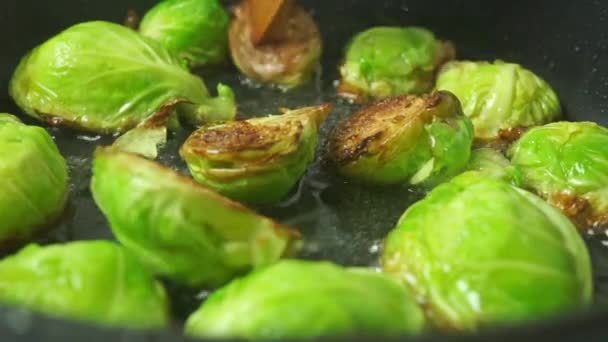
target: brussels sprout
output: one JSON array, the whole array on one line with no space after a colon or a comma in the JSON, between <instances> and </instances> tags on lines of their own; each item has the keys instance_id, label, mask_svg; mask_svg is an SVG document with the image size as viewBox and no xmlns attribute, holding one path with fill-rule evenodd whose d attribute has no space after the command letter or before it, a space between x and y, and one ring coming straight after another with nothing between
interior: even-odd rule
<instances>
[{"instance_id":1,"label":"brussels sprout","mask_svg":"<svg viewBox=\"0 0 608 342\"><path fill-rule=\"evenodd\" d=\"M426 198L409 208L385 241L385 249L381 261L384 271L400 277L426 307L435 324L454 329L470 330L489 325L541 319L587 306L592 297L592 282L589 256L583 241L570 221L557 210L536 196L500 180L473 171L465 173L431 191Z\"/></svg>"},{"instance_id":2,"label":"brussels sprout","mask_svg":"<svg viewBox=\"0 0 608 342\"><path fill-rule=\"evenodd\" d=\"M327 262L318 263L292 260L287 260L234 281L210 296L200 309L190 316L186 324L186 333L194 336L212 338L238 338L261 339L308 338L323 336L350 336L372 335L397 336L420 333L424 326L423 312L398 282L380 273L363 269L345 269Z\"/></svg>"},{"instance_id":3,"label":"brussels sprout","mask_svg":"<svg viewBox=\"0 0 608 342\"><path fill-rule=\"evenodd\" d=\"M340 69L342 78L339 88L340 94L362 100L368 97L374 97L381 98L405 94L417 94L426 92L432 89L436 73L439 67L447 61L453 59L455 54L454 48L451 43L438 41L431 32L425 29L416 27L374 27L356 35L349 44L344 63Z\"/></svg>"},{"instance_id":4,"label":"brussels sprout","mask_svg":"<svg viewBox=\"0 0 608 342\"><path fill-rule=\"evenodd\" d=\"M236 112L233 93L227 86L218 85L219 96L211 99L202 80L192 75L167 51L155 42L141 37L138 33L121 25L98 21L75 25L52 38L35 49L23 59L14 74L10 86L10 92L15 101L27 114L55 125L65 125L98 132L120 132L128 130L152 115L165 105L176 105L182 117L194 123L203 121L226 120L232 119Z\"/></svg>"},{"instance_id":5,"label":"brussels sprout","mask_svg":"<svg viewBox=\"0 0 608 342\"><path fill-rule=\"evenodd\" d=\"M153 279L137 259L116 244L106 241L88 241L43 247L33 244L26 247L16 254L0 261L0 302L23 307L39 312L58 317L82 320L104 325L137 328L162 327L168 325L168 302L163 287Z\"/></svg>"},{"instance_id":6,"label":"brussels sprout","mask_svg":"<svg viewBox=\"0 0 608 342\"><path fill-rule=\"evenodd\" d=\"M61 215L67 202L68 192L68 176L66 163L49 134L42 128L23 124L14 116L7 114L0 114L0 249L16 242L22 242L31 237L34 233L57 220Z\"/></svg>"},{"instance_id":7,"label":"brussels sprout","mask_svg":"<svg viewBox=\"0 0 608 342\"><path fill-rule=\"evenodd\" d=\"M322 48L321 36L314 19L303 9L296 5L292 9L289 23L285 29L284 39L273 44L253 45L251 38L251 25L248 7L249 1L243 1L234 10L235 17L231 24L229 36L230 51L234 62L243 74L258 82L275 84L285 88L291 88L302 84L310 80L315 71L319 67Z\"/></svg>"},{"instance_id":8,"label":"brussels sprout","mask_svg":"<svg viewBox=\"0 0 608 342\"><path fill-rule=\"evenodd\" d=\"M382 184L408 183L413 184L425 183L431 185L450 178L464 169L469 159L473 136L473 128L470 122L462 113L457 98L448 92L436 92L430 95L416 96L409 95L384 100L361 110L348 118L337 126L332 133L329 140L329 157L336 165L339 173L364 182Z\"/></svg>"},{"instance_id":9,"label":"brussels sprout","mask_svg":"<svg viewBox=\"0 0 608 342\"><path fill-rule=\"evenodd\" d=\"M468 171L477 171L481 172L487 176L511 182L515 186L523 186L523 177L519 169L511 165L510 161L500 152L491 148L480 148L472 151L469 163L466 169Z\"/></svg>"},{"instance_id":10,"label":"brussels sprout","mask_svg":"<svg viewBox=\"0 0 608 342\"><path fill-rule=\"evenodd\" d=\"M93 166L92 190L94 199L108 219L113 232L118 240L156 274L164 276L184 285L194 287L205 285L215 286L220 285L243 271L273 263L281 257L293 253L299 246L299 233L256 214L237 203L233 202L173 171L136 155L118 151L112 148L96 150Z\"/></svg>"},{"instance_id":11,"label":"brussels sprout","mask_svg":"<svg viewBox=\"0 0 608 342\"><path fill-rule=\"evenodd\" d=\"M307 166L314 158L317 145L319 128L331 110L332 105L322 105L289 111L281 115L277 115L203 127L194 133L186 142L179 153L187 162L193 176L196 180L233 199L250 203L264 204L278 201L286 195L304 173Z\"/></svg>"},{"instance_id":12,"label":"brussels sprout","mask_svg":"<svg viewBox=\"0 0 608 342\"><path fill-rule=\"evenodd\" d=\"M561 108L557 95L547 83L530 71L517 64L507 63L497 61L493 62L450 62L440 71L435 89L452 91L462 103L464 113L471 118L475 128L475 138L486 140L505 137L509 140L516 140L510 131L537 125L541 125L558 119L561 114Z\"/></svg>"},{"instance_id":13,"label":"brussels sprout","mask_svg":"<svg viewBox=\"0 0 608 342\"><path fill-rule=\"evenodd\" d=\"M525 183L542 197L561 209L582 228L597 226L608 223L608 129L591 122L559 122L531 129L514 144L509 153L512 159L512 163L522 171Z\"/></svg>"},{"instance_id":14,"label":"brussels sprout","mask_svg":"<svg viewBox=\"0 0 608 342\"><path fill-rule=\"evenodd\" d=\"M164 47L176 56L185 61L189 67L195 67L219 63L225 60L227 53L227 41L229 17L227 13L217 0L164 0L148 11L141 21L139 32L144 36L160 41Z\"/></svg>"}]
</instances>

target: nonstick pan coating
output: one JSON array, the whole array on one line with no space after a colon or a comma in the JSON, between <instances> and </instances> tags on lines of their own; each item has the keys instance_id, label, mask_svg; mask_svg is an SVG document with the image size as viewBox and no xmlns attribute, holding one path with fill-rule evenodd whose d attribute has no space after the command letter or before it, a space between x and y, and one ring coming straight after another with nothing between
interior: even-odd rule
<instances>
[{"instance_id":1,"label":"nonstick pan coating","mask_svg":"<svg viewBox=\"0 0 608 342\"><path fill-rule=\"evenodd\" d=\"M337 67L348 39L355 33L374 25L419 25L431 29L439 38L451 40L457 46L459 59L502 59L523 64L548 81L560 95L568 119L594 121L608 125L608 8L599 1L494 1L472 0L369 1L363 0L334 1L324 0L299 1L316 16L325 42L322 76L311 84L287 93L267 88L255 88L243 81L233 67L201 72L210 88L219 81L229 84L236 91L240 118L273 113L279 107L295 107L325 102L336 102L336 109L323 131L323 136L339 120L357 107L337 99L333 82L338 78ZM351 184L335 176L317 160L290 199L276 206L257 209L263 213L301 229L307 241L304 257L312 259L328 259L346 265L375 265L381 241L405 209L422 195L406 188L372 189ZM140 13L154 4L155 0L58 0L52 1L22 0L1 0L0 5L0 112L21 113L7 95L8 80L20 57L33 47L70 25L87 20L100 19L122 22L128 9L135 9ZM65 221L43 239L43 243L85 239L112 238L108 225L91 198L89 187L91 153L97 145L110 143L113 138L54 128L49 129L69 163L72 181L71 206ZM601 243L608 236L588 238L594 266L596 309L588 313L574 313L560 321L536 323L523 327L485 332L486 336L454 338L455 341L500 340L536 341L543 339L554 341L608 341L608 313L601 308L608 305L608 248ZM73 323L43 318L19 311L4 309L0 312L0 341L54 341L77 340L98 341L179 341L176 321L176 332L142 333L106 330ZM177 150L191 130L185 129L172 135L160 158L162 162L186 174L186 167L177 154ZM198 306L200 295L170 286L176 317L183 318ZM429 336L424 341L452 340L442 336Z\"/></svg>"}]
</instances>

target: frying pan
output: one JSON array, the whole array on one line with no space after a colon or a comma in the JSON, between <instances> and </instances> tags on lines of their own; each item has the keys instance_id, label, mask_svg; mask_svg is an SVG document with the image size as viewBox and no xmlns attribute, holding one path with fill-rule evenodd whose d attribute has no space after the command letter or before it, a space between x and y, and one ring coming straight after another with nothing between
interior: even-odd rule
<instances>
[{"instance_id":1,"label":"frying pan","mask_svg":"<svg viewBox=\"0 0 608 342\"><path fill-rule=\"evenodd\" d=\"M502 59L523 64L548 81L560 95L567 119L596 121L604 125L608 123L608 7L600 1L545 0L541 1L430 0L360 1L300 0L301 4L310 10L318 21L324 40L323 72L315 82L288 93L245 85L235 69L228 65L218 70L200 71L209 86L220 80L232 86L239 102L239 116L244 117L272 113L279 107L294 107L324 102L336 102L336 109L322 132L322 139L336 122L354 110L356 106L337 100L333 82L338 78L337 67L348 39L355 33L374 25L419 25L431 29L437 36L455 42L460 59ZM350 184L327 171L320 159L309 170L289 199L276 206L256 210L301 229L307 240L303 258L326 259L347 265L375 265L381 241L405 209L422 195L406 189L374 189ZM121 22L130 8L142 13L157 1L151 0L59 0L49 1L27 0L0 0L0 111L21 114L7 94L8 81L20 57L33 47L76 22L99 19ZM602 244L604 236L586 237L592 257L595 281L595 307L586 312L574 312L551 321L534 322L521 326L489 330L470 336L429 335L411 341L608 341L608 248ZM0 341L187 341L179 333L179 321L200 304L200 294L185 291L169 284L176 323L173 330L146 332L104 329L83 324L52 319L10 308L0 308ZM68 161L72 180L70 208L63 223L41 239L43 243L87 239L112 238L107 223L93 202L88 188L90 175L90 157L96 145L111 143L112 137L89 135L64 129L48 128ZM187 171L177 154L177 150L190 131L184 130L173 133L159 160L181 172Z\"/></svg>"}]
</instances>

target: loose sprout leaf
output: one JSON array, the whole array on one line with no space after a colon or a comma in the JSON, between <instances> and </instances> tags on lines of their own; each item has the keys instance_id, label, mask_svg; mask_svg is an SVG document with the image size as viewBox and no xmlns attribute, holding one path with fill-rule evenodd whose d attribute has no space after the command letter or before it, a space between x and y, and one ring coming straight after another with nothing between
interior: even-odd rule
<instances>
[{"instance_id":1,"label":"loose sprout leaf","mask_svg":"<svg viewBox=\"0 0 608 342\"><path fill-rule=\"evenodd\" d=\"M158 152L158 147L165 144L167 139L167 128L170 118L174 112L175 104L169 104L162 107L158 112L141 123L135 128L129 131L120 137L113 143L113 147L125 152L129 152L138 154L150 159L156 159Z\"/></svg>"},{"instance_id":2,"label":"loose sprout leaf","mask_svg":"<svg viewBox=\"0 0 608 342\"><path fill-rule=\"evenodd\" d=\"M464 113L471 119L475 128L475 137L483 140L494 139L504 134L503 131L540 125L556 120L561 116L561 108L558 97L549 84L530 71L517 64L496 61L492 63L463 61L447 63L440 72L437 80L436 89L449 91L455 94L461 102Z\"/></svg>"},{"instance_id":3,"label":"loose sprout leaf","mask_svg":"<svg viewBox=\"0 0 608 342\"><path fill-rule=\"evenodd\" d=\"M206 338L236 338L259 339L311 338L325 336L398 336L421 333L424 325L424 316L414 300L400 284L388 276L370 270L342 268L327 262L313 262L286 260L232 282L212 295L188 320L185 328L188 335Z\"/></svg>"},{"instance_id":4,"label":"loose sprout leaf","mask_svg":"<svg viewBox=\"0 0 608 342\"><path fill-rule=\"evenodd\" d=\"M66 161L62 156L50 135L42 127L30 126L21 123L14 115L0 113L0 250L10 246L14 243L24 242L39 230L53 223L61 216L67 203L68 193L68 175Z\"/></svg>"},{"instance_id":5,"label":"loose sprout leaf","mask_svg":"<svg viewBox=\"0 0 608 342\"><path fill-rule=\"evenodd\" d=\"M11 80L10 92L15 101L27 114L55 125L65 125L97 132L123 132L135 127L169 103L182 102L178 107L179 114L196 124L211 120L233 120L236 110L232 94L227 91L222 92L219 99L211 99L202 79L189 73L176 58L156 42L142 37L136 32L126 27L108 22L94 21L75 25L60 33L33 50L20 63Z\"/></svg>"},{"instance_id":6,"label":"loose sprout leaf","mask_svg":"<svg viewBox=\"0 0 608 342\"><path fill-rule=\"evenodd\" d=\"M608 223L608 149L608 129L591 122L558 122L539 127L532 128L515 143L509 152L513 164L522 171L525 184L553 204L559 207L583 229Z\"/></svg>"},{"instance_id":7,"label":"loose sprout leaf","mask_svg":"<svg viewBox=\"0 0 608 342\"><path fill-rule=\"evenodd\" d=\"M155 126L151 127L146 125L144 121L144 125L139 125L135 128L129 131L120 137L114 142L113 146L122 151L127 152L135 153L150 159L155 159L158 155L158 146L166 144L167 134L167 128L164 126Z\"/></svg>"},{"instance_id":8,"label":"loose sprout leaf","mask_svg":"<svg viewBox=\"0 0 608 342\"><path fill-rule=\"evenodd\" d=\"M185 120L194 125L211 122L224 122L233 120L236 115L235 96L231 88L223 84L219 83L217 87L218 96L213 98L208 98L200 102L199 106L196 111L187 111L182 113L182 116Z\"/></svg>"},{"instance_id":9,"label":"loose sprout leaf","mask_svg":"<svg viewBox=\"0 0 608 342\"><path fill-rule=\"evenodd\" d=\"M368 183L379 184L421 184L431 186L446 180L462 171L468 162L473 138L473 129L469 120L462 114L459 103L455 96L447 92L436 92L430 95L416 96L411 95L387 99L367 107L353 114L338 125L330 135L329 144L329 158L337 168L338 172L347 177Z\"/></svg>"},{"instance_id":10,"label":"loose sprout leaf","mask_svg":"<svg viewBox=\"0 0 608 342\"><path fill-rule=\"evenodd\" d=\"M443 328L461 330L475 330L484 326L540 320L588 306L591 301L592 289L591 266L586 246L571 222L557 210L535 195L482 172L471 171L462 174L432 190L424 199L408 208L386 240L381 262L384 271L397 277L413 292L426 309L434 324Z\"/></svg>"},{"instance_id":11,"label":"loose sprout leaf","mask_svg":"<svg viewBox=\"0 0 608 342\"><path fill-rule=\"evenodd\" d=\"M160 2L146 13L141 22L139 32L144 36L158 41L171 53L184 61L191 68L221 63L226 60L228 47L228 33L229 15L217 0L165 0Z\"/></svg>"},{"instance_id":12,"label":"loose sprout leaf","mask_svg":"<svg viewBox=\"0 0 608 342\"><path fill-rule=\"evenodd\" d=\"M288 111L284 114L227 123L204 126L192 134L181 148L180 153L187 163L194 178L201 183L231 198L249 203L264 204L276 202L285 197L303 175L309 163L314 159L318 138L318 130L333 107L327 104Z\"/></svg>"},{"instance_id":13,"label":"loose sprout leaf","mask_svg":"<svg viewBox=\"0 0 608 342\"><path fill-rule=\"evenodd\" d=\"M242 73L258 82L275 84L288 89L302 84L310 80L315 71L319 68L322 49L322 44L320 32L313 18L304 9L297 5L293 7L289 23L285 28L285 39L278 43L255 46L251 40L251 26L248 8L249 2L244 1L234 8L234 17L229 32L229 42L232 59Z\"/></svg>"},{"instance_id":14,"label":"loose sprout leaf","mask_svg":"<svg viewBox=\"0 0 608 342\"><path fill-rule=\"evenodd\" d=\"M300 243L299 233L260 215L169 169L133 154L118 151L113 148L104 148L96 150L91 187L95 201L107 218L115 237L154 273L191 287L220 285L241 273L254 268L266 266L275 262L281 257L291 255L299 249Z\"/></svg>"},{"instance_id":15,"label":"loose sprout leaf","mask_svg":"<svg viewBox=\"0 0 608 342\"><path fill-rule=\"evenodd\" d=\"M413 27L374 27L356 35L348 45L344 64L339 68L342 77L339 90L344 96L353 97L359 100L364 100L369 97L376 98L382 98L406 94L417 94L426 92L433 88L435 74L438 68L447 61L454 58L455 53L452 44L438 41L431 32L423 28Z\"/></svg>"},{"instance_id":16,"label":"loose sprout leaf","mask_svg":"<svg viewBox=\"0 0 608 342\"><path fill-rule=\"evenodd\" d=\"M167 297L164 290L134 257L121 247L108 241L88 241L41 247L34 244L28 246L16 254L0 261L0 302L26 308L60 318L69 318L114 327L145 328L159 328L167 326L169 322Z\"/></svg>"}]
</instances>

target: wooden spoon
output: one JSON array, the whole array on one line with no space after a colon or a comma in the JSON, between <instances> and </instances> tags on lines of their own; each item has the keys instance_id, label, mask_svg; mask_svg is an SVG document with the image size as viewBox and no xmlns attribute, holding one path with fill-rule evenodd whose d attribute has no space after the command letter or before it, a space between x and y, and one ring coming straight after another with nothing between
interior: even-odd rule
<instances>
[{"instance_id":1,"label":"wooden spoon","mask_svg":"<svg viewBox=\"0 0 608 342\"><path fill-rule=\"evenodd\" d=\"M247 0L251 26L251 37L253 45L259 45L277 43L282 41L285 37L286 28L293 8L295 4L295 0Z\"/></svg>"}]
</instances>

